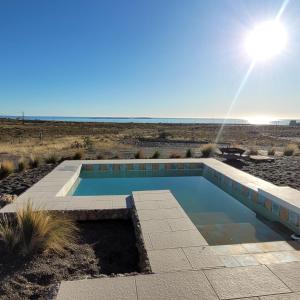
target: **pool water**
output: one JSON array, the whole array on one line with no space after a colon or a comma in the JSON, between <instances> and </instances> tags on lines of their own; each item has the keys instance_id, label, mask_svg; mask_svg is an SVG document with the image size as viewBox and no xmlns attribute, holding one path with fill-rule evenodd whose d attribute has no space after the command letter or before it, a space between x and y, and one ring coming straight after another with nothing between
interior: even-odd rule
<instances>
[{"instance_id":1,"label":"pool water","mask_svg":"<svg viewBox=\"0 0 300 300\"><path fill-rule=\"evenodd\" d=\"M89 195L130 195L132 191L155 190L171 190L174 196L198 229L210 245L218 245L242 243L261 242L284 240L284 237L267 225L268 221L263 219L239 201L212 183L202 176L200 171L194 171L184 175L172 172L156 174L136 171L129 174L108 174L88 172L81 172L80 176L71 190L69 194L76 196Z\"/></svg>"}]
</instances>

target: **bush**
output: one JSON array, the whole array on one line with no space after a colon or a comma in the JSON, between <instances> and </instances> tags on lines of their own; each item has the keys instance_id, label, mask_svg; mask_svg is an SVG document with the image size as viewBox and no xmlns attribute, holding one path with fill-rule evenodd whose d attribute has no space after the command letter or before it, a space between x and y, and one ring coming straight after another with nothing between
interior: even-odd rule
<instances>
[{"instance_id":1,"label":"bush","mask_svg":"<svg viewBox=\"0 0 300 300\"><path fill-rule=\"evenodd\" d=\"M144 154L143 150L140 150L136 152L134 156L136 160L137 159L141 159L145 158L144 155Z\"/></svg>"},{"instance_id":2,"label":"bush","mask_svg":"<svg viewBox=\"0 0 300 300\"><path fill-rule=\"evenodd\" d=\"M188 149L186 152L186 158L192 158L193 157L193 153L191 149Z\"/></svg>"},{"instance_id":3,"label":"bush","mask_svg":"<svg viewBox=\"0 0 300 300\"><path fill-rule=\"evenodd\" d=\"M29 160L29 167L32 168L37 168L41 163L41 159L38 157L36 157L32 155Z\"/></svg>"},{"instance_id":4,"label":"bush","mask_svg":"<svg viewBox=\"0 0 300 300\"><path fill-rule=\"evenodd\" d=\"M285 148L283 152L284 155L287 156L291 156L296 154L297 153L299 149L297 144L288 144Z\"/></svg>"},{"instance_id":5,"label":"bush","mask_svg":"<svg viewBox=\"0 0 300 300\"><path fill-rule=\"evenodd\" d=\"M104 156L102 154L98 154L96 158L99 160L105 159L104 158Z\"/></svg>"},{"instance_id":6,"label":"bush","mask_svg":"<svg viewBox=\"0 0 300 300\"><path fill-rule=\"evenodd\" d=\"M63 252L67 246L75 241L75 237L78 230L75 224L71 219L63 217L60 215L54 214L47 211L34 210L31 203L27 202L26 206L18 210L16 214L16 220L10 221L4 217L0 222L0 237L3 241L8 251L17 251L23 255L27 255L39 251L53 251L58 253Z\"/></svg>"},{"instance_id":7,"label":"bush","mask_svg":"<svg viewBox=\"0 0 300 300\"><path fill-rule=\"evenodd\" d=\"M159 151L155 151L153 155L152 156L153 159L158 159L160 156L160 152Z\"/></svg>"},{"instance_id":8,"label":"bush","mask_svg":"<svg viewBox=\"0 0 300 300\"><path fill-rule=\"evenodd\" d=\"M15 166L13 162L13 161L8 160L4 160L0 165L0 178L3 178L9 175L15 171Z\"/></svg>"},{"instance_id":9,"label":"bush","mask_svg":"<svg viewBox=\"0 0 300 300\"><path fill-rule=\"evenodd\" d=\"M267 150L269 151L267 152L269 156L274 156L276 152L275 148L273 147Z\"/></svg>"},{"instance_id":10,"label":"bush","mask_svg":"<svg viewBox=\"0 0 300 300\"><path fill-rule=\"evenodd\" d=\"M93 147L93 143L90 137L88 136L87 136L83 138L83 147L86 149L92 149Z\"/></svg>"},{"instance_id":11,"label":"bush","mask_svg":"<svg viewBox=\"0 0 300 300\"><path fill-rule=\"evenodd\" d=\"M216 150L217 149L215 144L205 144L207 145L203 145L200 149L202 153L202 157L206 157L205 158L213 156L215 154Z\"/></svg>"},{"instance_id":12,"label":"bush","mask_svg":"<svg viewBox=\"0 0 300 300\"><path fill-rule=\"evenodd\" d=\"M81 160L83 157L83 152L82 151L78 151L73 155L73 159L76 160Z\"/></svg>"},{"instance_id":13,"label":"bush","mask_svg":"<svg viewBox=\"0 0 300 300\"><path fill-rule=\"evenodd\" d=\"M59 160L56 154L50 154L45 160L46 163L49 164L56 164L58 161Z\"/></svg>"},{"instance_id":14,"label":"bush","mask_svg":"<svg viewBox=\"0 0 300 300\"><path fill-rule=\"evenodd\" d=\"M181 155L177 153L171 153L169 157L170 158L174 159L177 158L181 158Z\"/></svg>"},{"instance_id":15,"label":"bush","mask_svg":"<svg viewBox=\"0 0 300 300\"><path fill-rule=\"evenodd\" d=\"M20 172L28 168L29 166L28 161L27 161L23 158L21 158L18 162L18 171Z\"/></svg>"},{"instance_id":16,"label":"bush","mask_svg":"<svg viewBox=\"0 0 300 300\"><path fill-rule=\"evenodd\" d=\"M249 155L258 155L258 150L253 148L250 148L248 152Z\"/></svg>"}]
</instances>

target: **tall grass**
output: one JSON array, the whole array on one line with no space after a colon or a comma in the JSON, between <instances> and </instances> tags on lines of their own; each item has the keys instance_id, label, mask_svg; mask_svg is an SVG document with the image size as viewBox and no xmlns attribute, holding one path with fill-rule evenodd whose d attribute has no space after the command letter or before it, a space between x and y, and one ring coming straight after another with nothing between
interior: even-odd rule
<instances>
[{"instance_id":1,"label":"tall grass","mask_svg":"<svg viewBox=\"0 0 300 300\"><path fill-rule=\"evenodd\" d=\"M3 178L9 175L15 171L15 166L13 162L13 161L8 160L4 160L1 164L0 162L0 178Z\"/></svg>"},{"instance_id":2,"label":"tall grass","mask_svg":"<svg viewBox=\"0 0 300 300\"><path fill-rule=\"evenodd\" d=\"M203 145L200 149L202 154L202 157L206 157L204 158L210 157L214 155L217 149L216 145L214 144L205 144L207 145Z\"/></svg>"},{"instance_id":3,"label":"tall grass","mask_svg":"<svg viewBox=\"0 0 300 300\"><path fill-rule=\"evenodd\" d=\"M29 202L22 208L17 210L16 220L10 221L4 217L0 222L0 237L4 243L8 251L12 252L16 251L21 254L26 256L39 251L43 252L45 251L64 252L67 246L76 240L76 234L78 230L74 222L70 219L46 211L38 210L34 210L31 203Z\"/></svg>"},{"instance_id":4,"label":"tall grass","mask_svg":"<svg viewBox=\"0 0 300 300\"><path fill-rule=\"evenodd\" d=\"M193 157L193 153L191 149L187 149L186 154L186 158L192 158Z\"/></svg>"},{"instance_id":5,"label":"tall grass","mask_svg":"<svg viewBox=\"0 0 300 300\"><path fill-rule=\"evenodd\" d=\"M160 153L157 149L157 152L156 150L152 156L153 159L158 159L160 157Z\"/></svg>"},{"instance_id":6,"label":"tall grass","mask_svg":"<svg viewBox=\"0 0 300 300\"><path fill-rule=\"evenodd\" d=\"M140 150L136 152L134 156L136 160L137 159L141 159L145 158L145 156L143 150Z\"/></svg>"},{"instance_id":7,"label":"tall grass","mask_svg":"<svg viewBox=\"0 0 300 300\"><path fill-rule=\"evenodd\" d=\"M34 168L35 168L39 167L41 163L41 159L40 158L33 155L31 155L29 161L29 167L33 169Z\"/></svg>"},{"instance_id":8,"label":"tall grass","mask_svg":"<svg viewBox=\"0 0 300 300\"><path fill-rule=\"evenodd\" d=\"M268 152L267 152L269 156L274 156L276 152L276 149L274 147L270 147L272 148L268 149Z\"/></svg>"},{"instance_id":9,"label":"tall grass","mask_svg":"<svg viewBox=\"0 0 300 300\"><path fill-rule=\"evenodd\" d=\"M47 158L46 156L45 162L48 164L56 164L59 160L58 156L55 154L54 153L50 154Z\"/></svg>"},{"instance_id":10,"label":"tall grass","mask_svg":"<svg viewBox=\"0 0 300 300\"><path fill-rule=\"evenodd\" d=\"M299 148L297 144L288 144L285 148L283 152L284 155L287 156L291 156L297 154L297 153L299 150Z\"/></svg>"},{"instance_id":11,"label":"tall grass","mask_svg":"<svg viewBox=\"0 0 300 300\"><path fill-rule=\"evenodd\" d=\"M23 158L22 158L20 159L19 159L18 163L18 167L17 167L19 172L23 171L29 167L29 165L28 161Z\"/></svg>"}]
</instances>

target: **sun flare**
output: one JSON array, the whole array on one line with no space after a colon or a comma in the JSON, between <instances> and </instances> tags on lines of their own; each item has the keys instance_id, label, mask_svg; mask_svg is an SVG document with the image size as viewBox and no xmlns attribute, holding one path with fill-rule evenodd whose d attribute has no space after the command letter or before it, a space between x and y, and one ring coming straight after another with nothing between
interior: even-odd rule
<instances>
[{"instance_id":1,"label":"sun flare","mask_svg":"<svg viewBox=\"0 0 300 300\"><path fill-rule=\"evenodd\" d=\"M255 116L251 116L246 118L247 122L254 125L266 125L271 124L272 120L273 122L274 120L272 117L268 116L261 115L257 115Z\"/></svg>"},{"instance_id":2,"label":"sun flare","mask_svg":"<svg viewBox=\"0 0 300 300\"><path fill-rule=\"evenodd\" d=\"M277 21L266 21L256 25L252 30L247 33L245 41L245 48L247 53L253 60L258 61L265 61L270 59L279 54L286 48L287 42L287 33L285 28L281 22Z\"/></svg>"}]
</instances>

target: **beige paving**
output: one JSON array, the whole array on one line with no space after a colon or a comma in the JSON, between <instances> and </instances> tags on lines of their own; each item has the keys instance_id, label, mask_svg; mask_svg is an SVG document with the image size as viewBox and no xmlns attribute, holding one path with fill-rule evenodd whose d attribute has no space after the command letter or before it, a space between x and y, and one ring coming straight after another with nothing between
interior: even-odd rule
<instances>
[{"instance_id":1,"label":"beige paving","mask_svg":"<svg viewBox=\"0 0 300 300\"><path fill-rule=\"evenodd\" d=\"M210 283L218 295L220 299L227 299L247 297L284 293L291 292L291 290L281 281L265 266L250 266L248 267L242 267L230 268L207 270L204 271Z\"/></svg>"},{"instance_id":2,"label":"beige paving","mask_svg":"<svg viewBox=\"0 0 300 300\"><path fill-rule=\"evenodd\" d=\"M277 295L265 296L260 297L260 300L299 300L300 298L300 293L290 293L288 294L281 294Z\"/></svg>"},{"instance_id":3,"label":"beige paving","mask_svg":"<svg viewBox=\"0 0 300 300\"><path fill-rule=\"evenodd\" d=\"M284 263L268 265L268 268L286 284L292 291L296 292L300 291L300 262L291 262L289 263Z\"/></svg>"},{"instance_id":4,"label":"beige paving","mask_svg":"<svg viewBox=\"0 0 300 300\"><path fill-rule=\"evenodd\" d=\"M92 279L86 280L64 281L61 283L59 291L56 300L81 300L95 299L112 300L116 299L133 300L137 299L135 280L134 276L127 277L118 277L110 278Z\"/></svg>"},{"instance_id":5,"label":"beige paving","mask_svg":"<svg viewBox=\"0 0 300 300\"><path fill-rule=\"evenodd\" d=\"M141 276L137 276L136 281L138 299L147 300L169 300L167 299L173 300L177 299L180 300L185 299L196 300L216 300L218 299L214 291L211 287L208 281L202 271L181 271L183 272L178 272L159 274L147 275Z\"/></svg>"}]
</instances>

